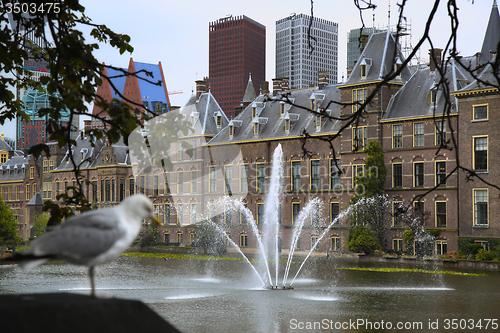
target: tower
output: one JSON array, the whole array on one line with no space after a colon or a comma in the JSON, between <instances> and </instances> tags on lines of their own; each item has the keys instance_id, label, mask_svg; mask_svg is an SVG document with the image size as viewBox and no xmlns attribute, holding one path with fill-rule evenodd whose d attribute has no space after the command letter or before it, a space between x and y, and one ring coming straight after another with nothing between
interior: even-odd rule
<instances>
[{"instance_id":1,"label":"tower","mask_svg":"<svg viewBox=\"0 0 500 333\"><path fill-rule=\"evenodd\" d=\"M311 20L310 16L304 14L294 15L276 21L276 77L281 78L288 77L290 88L304 88L318 85L318 71L329 71L329 83L336 83L338 75L338 24L330 21L315 17L313 17L310 34L312 38L308 38L309 25ZM312 53L309 45L309 41L314 49Z\"/></svg>"},{"instance_id":2,"label":"tower","mask_svg":"<svg viewBox=\"0 0 500 333\"><path fill-rule=\"evenodd\" d=\"M265 26L243 15L244 16L229 16L210 23L209 28L209 77L207 81L211 92L228 117L232 118L235 114L234 108L238 106L242 100L249 80L249 73L251 73L254 90L258 91L265 78L265 44L266 30Z\"/></svg>"}]
</instances>

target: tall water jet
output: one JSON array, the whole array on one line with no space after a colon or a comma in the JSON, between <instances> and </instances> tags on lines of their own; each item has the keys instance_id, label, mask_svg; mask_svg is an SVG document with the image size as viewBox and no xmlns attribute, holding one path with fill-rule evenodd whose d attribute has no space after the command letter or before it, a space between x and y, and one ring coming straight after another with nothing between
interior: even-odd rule
<instances>
[{"instance_id":1,"label":"tall water jet","mask_svg":"<svg viewBox=\"0 0 500 333\"><path fill-rule=\"evenodd\" d=\"M283 174L282 159L283 153L281 144L278 144L273 154L273 159L271 173L271 180L268 194L265 201L265 227L267 228L266 237L266 243L272 246L269 248L274 248L274 253L276 277L275 284L276 288L278 285L279 259L279 218L278 211L279 211L282 194L281 188L282 184Z\"/></svg>"}]
</instances>

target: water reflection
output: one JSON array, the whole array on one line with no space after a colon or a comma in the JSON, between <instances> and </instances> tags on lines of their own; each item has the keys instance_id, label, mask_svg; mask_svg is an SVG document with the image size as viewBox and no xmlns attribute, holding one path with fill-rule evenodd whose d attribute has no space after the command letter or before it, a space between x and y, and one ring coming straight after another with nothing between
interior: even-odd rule
<instances>
[{"instance_id":1,"label":"water reflection","mask_svg":"<svg viewBox=\"0 0 500 333\"><path fill-rule=\"evenodd\" d=\"M294 284L295 290L278 291L264 290L246 265L236 261L165 260L152 258L124 258L96 269L97 290L101 294L118 297L140 299L149 305L183 332L296 332L293 322L320 322L324 320L338 322L368 318L387 321L417 321L425 324L421 331L426 332L429 321L442 320L449 318L468 319L497 318L500 305L500 273L487 271L487 277L478 277L400 272L396 273L338 270L334 267L361 266L357 263L336 261L323 258L311 258ZM23 271L14 266L0 266L0 293L6 294L13 293L71 292L90 294L86 269L66 264L50 264L41 266L28 272ZM369 330L319 329L307 332L369 332ZM297 270L299 264L292 264L290 275ZM367 266L388 267L380 265L363 265ZM428 265L419 268L429 269Z\"/></svg>"}]
</instances>

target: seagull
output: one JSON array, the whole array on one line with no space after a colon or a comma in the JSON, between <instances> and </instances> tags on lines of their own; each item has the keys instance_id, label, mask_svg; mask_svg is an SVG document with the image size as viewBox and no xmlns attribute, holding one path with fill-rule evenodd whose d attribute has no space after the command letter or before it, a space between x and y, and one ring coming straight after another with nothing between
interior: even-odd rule
<instances>
[{"instance_id":1,"label":"seagull","mask_svg":"<svg viewBox=\"0 0 500 333\"><path fill-rule=\"evenodd\" d=\"M22 253L19 258L21 267L27 269L35 267L54 259L61 259L76 265L81 265L89 267L89 275L91 287L91 295L96 298L94 279L94 267L117 259L132 243L137 237L144 219L149 218L160 227L160 221L153 214L153 206L150 200L143 194L136 194L125 199L117 206L90 211L70 218L60 225L57 229L38 238L34 241L31 249Z\"/></svg>"}]
</instances>

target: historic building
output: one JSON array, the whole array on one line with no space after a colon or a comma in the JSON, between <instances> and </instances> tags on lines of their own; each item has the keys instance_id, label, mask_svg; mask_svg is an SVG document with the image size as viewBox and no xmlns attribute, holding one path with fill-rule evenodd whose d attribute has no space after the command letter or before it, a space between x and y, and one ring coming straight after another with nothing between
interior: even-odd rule
<instances>
[{"instance_id":1,"label":"historic building","mask_svg":"<svg viewBox=\"0 0 500 333\"><path fill-rule=\"evenodd\" d=\"M209 76L207 80L211 92L229 118L234 118L235 107L239 106L244 96L250 74L255 91L259 91L265 78L266 36L266 30L265 26L244 15L242 16L231 16L220 19L209 24Z\"/></svg>"},{"instance_id":2,"label":"historic building","mask_svg":"<svg viewBox=\"0 0 500 333\"><path fill-rule=\"evenodd\" d=\"M337 83L338 57L338 24L327 20L316 17L312 18L312 25L310 26L311 20L311 16L303 14L294 14L290 16L276 21L276 78L288 78L291 89L300 89L319 85L317 73L320 71L325 71L329 72L329 84ZM315 51L311 53L310 45L312 45ZM309 31L313 39L309 39Z\"/></svg>"}]
</instances>

